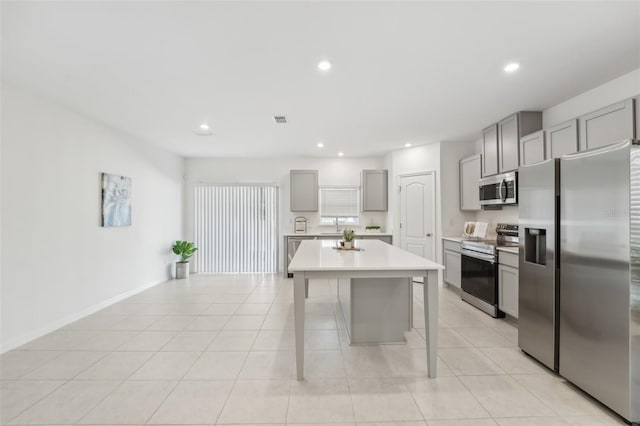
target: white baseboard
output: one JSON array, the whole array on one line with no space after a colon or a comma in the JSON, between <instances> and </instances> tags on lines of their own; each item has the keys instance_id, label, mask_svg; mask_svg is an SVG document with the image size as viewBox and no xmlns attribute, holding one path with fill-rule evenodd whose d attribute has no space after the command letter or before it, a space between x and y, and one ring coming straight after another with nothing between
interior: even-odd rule
<instances>
[{"instance_id":1,"label":"white baseboard","mask_svg":"<svg viewBox=\"0 0 640 426\"><path fill-rule=\"evenodd\" d=\"M8 341L0 346L0 354L4 353L16 348L76 321L123 300L159 284L167 280L155 280L146 284L123 293L112 298L89 307L79 312L70 315L50 323L45 326Z\"/></svg>"}]
</instances>

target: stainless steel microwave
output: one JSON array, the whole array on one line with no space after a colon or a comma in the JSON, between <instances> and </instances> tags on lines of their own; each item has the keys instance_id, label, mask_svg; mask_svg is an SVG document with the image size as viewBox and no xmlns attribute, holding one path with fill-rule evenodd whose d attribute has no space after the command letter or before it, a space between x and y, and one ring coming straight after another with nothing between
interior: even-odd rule
<instances>
[{"instance_id":1,"label":"stainless steel microwave","mask_svg":"<svg viewBox=\"0 0 640 426\"><path fill-rule=\"evenodd\" d=\"M479 182L479 196L481 205L510 205L517 204L517 172L511 172L481 179Z\"/></svg>"}]
</instances>

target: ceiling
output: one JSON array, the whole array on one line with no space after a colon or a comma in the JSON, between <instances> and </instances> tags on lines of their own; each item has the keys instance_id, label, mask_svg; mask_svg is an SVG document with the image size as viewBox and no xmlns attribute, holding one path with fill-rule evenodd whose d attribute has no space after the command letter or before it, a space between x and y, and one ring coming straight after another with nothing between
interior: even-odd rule
<instances>
[{"instance_id":1,"label":"ceiling","mask_svg":"<svg viewBox=\"0 0 640 426\"><path fill-rule=\"evenodd\" d=\"M517 110L541 110L640 67L640 2L454 2L264 2L165 1L161 2L12 2L2 1L2 78L26 87L112 127L187 157L214 156L334 156L342 150L346 157L380 155L409 143L475 140L483 127ZM203 121L211 125L213 136L197 136L194 132ZM507 75L502 68L512 60L522 64L518 72ZM326 58L334 65L329 72L318 71L317 63ZM287 115L287 125L274 124L272 115ZM321 140L326 147L320 149L315 146Z\"/></svg>"}]
</instances>

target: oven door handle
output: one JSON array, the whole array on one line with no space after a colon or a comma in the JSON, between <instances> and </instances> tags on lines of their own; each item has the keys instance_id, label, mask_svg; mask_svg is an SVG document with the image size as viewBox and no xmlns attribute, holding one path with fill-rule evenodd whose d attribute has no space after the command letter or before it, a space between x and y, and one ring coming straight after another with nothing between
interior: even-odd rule
<instances>
[{"instance_id":1,"label":"oven door handle","mask_svg":"<svg viewBox=\"0 0 640 426\"><path fill-rule=\"evenodd\" d=\"M462 248L461 253L464 256L489 262L489 263L494 264L496 259L494 255L486 254L468 250Z\"/></svg>"}]
</instances>

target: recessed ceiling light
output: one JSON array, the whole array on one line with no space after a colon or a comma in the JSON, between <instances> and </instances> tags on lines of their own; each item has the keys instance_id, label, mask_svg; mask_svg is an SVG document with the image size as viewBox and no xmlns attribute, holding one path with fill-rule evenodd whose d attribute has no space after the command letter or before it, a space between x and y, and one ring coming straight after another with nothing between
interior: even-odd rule
<instances>
[{"instance_id":1,"label":"recessed ceiling light","mask_svg":"<svg viewBox=\"0 0 640 426\"><path fill-rule=\"evenodd\" d=\"M331 70L332 65L329 61L325 60L318 62L318 68L322 71L328 71L330 68Z\"/></svg>"},{"instance_id":2,"label":"recessed ceiling light","mask_svg":"<svg viewBox=\"0 0 640 426\"><path fill-rule=\"evenodd\" d=\"M199 136L211 136L214 134L213 133L209 125L205 123L201 123L198 127L194 129L194 133Z\"/></svg>"},{"instance_id":3,"label":"recessed ceiling light","mask_svg":"<svg viewBox=\"0 0 640 426\"><path fill-rule=\"evenodd\" d=\"M404 146L406 148L412 147L412 144L410 143L405 143Z\"/></svg>"},{"instance_id":4,"label":"recessed ceiling light","mask_svg":"<svg viewBox=\"0 0 640 426\"><path fill-rule=\"evenodd\" d=\"M344 156L344 153L343 152L339 152L338 155L340 157Z\"/></svg>"},{"instance_id":5,"label":"recessed ceiling light","mask_svg":"<svg viewBox=\"0 0 640 426\"><path fill-rule=\"evenodd\" d=\"M323 148L324 146L325 145L321 142L319 142L318 144L317 142L317 147L319 148Z\"/></svg>"},{"instance_id":6,"label":"recessed ceiling light","mask_svg":"<svg viewBox=\"0 0 640 426\"><path fill-rule=\"evenodd\" d=\"M514 62L508 64L504 67L504 71L510 73L514 72L519 69L520 65L519 63Z\"/></svg>"}]
</instances>

